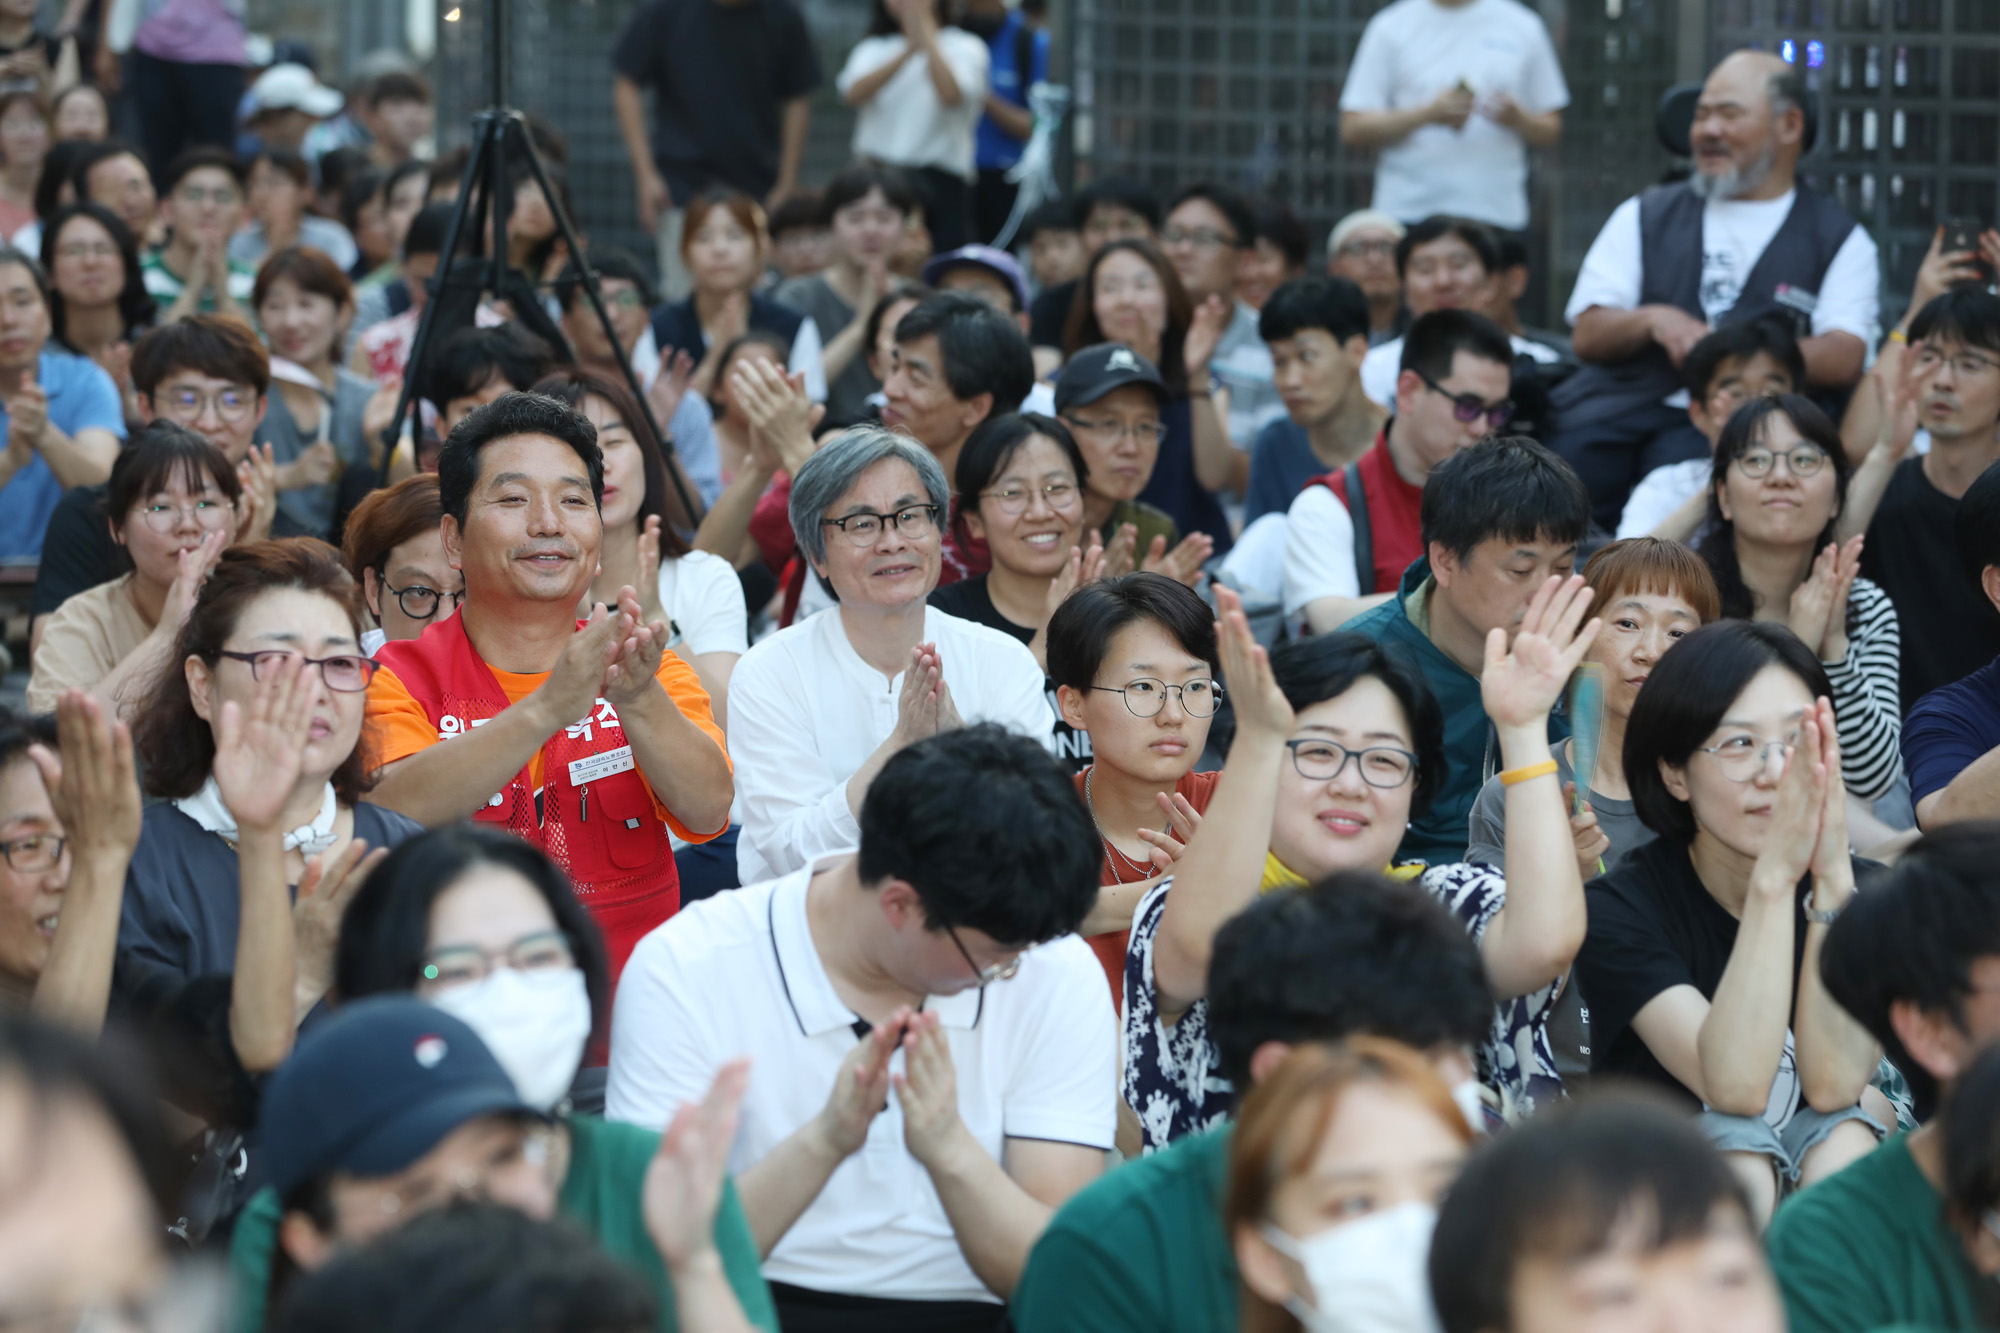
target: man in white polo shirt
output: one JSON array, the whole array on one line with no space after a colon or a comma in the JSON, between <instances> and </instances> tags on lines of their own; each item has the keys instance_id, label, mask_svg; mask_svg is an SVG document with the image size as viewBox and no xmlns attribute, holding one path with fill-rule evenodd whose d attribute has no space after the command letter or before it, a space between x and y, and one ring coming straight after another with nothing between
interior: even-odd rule
<instances>
[{"instance_id":1,"label":"man in white polo shirt","mask_svg":"<svg viewBox=\"0 0 2000 1333\"><path fill-rule=\"evenodd\" d=\"M1052 1210L1099 1175L1115 1129L1115 1020L1095 957L1073 933L1096 899L1101 848L1070 779L1036 742L988 724L938 734L896 752L870 786L860 814L860 849L824 857L789 876L694 903L639 944L618 988L607 1100L609 1117L660 1128L683 1102L699 1099L722 1064L747 1054L754 1062L730 1161L786 1333L859 1330L989 1333Z\"/></svg>"}]
</instances>

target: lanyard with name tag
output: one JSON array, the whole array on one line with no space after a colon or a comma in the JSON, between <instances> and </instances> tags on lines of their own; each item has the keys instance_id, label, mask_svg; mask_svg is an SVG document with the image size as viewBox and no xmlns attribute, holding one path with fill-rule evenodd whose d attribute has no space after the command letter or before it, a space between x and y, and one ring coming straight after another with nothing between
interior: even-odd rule
<instances>
[{"instance_id":1,"label":"lanyard with name tag","mask_svg":"<svg viewBox=\"0 0 2000 1333\"><path fill-rule=\"evenodd\" d=\"M635 769L632 747L628 744L612 750L578 759L567 764L571 785L579 790L579 819L587 823L587 783Z\"/></svg>"}]
</instances>

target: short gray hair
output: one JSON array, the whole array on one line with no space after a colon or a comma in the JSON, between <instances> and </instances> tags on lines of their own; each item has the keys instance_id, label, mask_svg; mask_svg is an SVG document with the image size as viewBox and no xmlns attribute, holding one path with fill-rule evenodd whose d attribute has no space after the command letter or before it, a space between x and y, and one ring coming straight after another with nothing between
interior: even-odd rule
<instances>
[{"instance_id":1,"label":"short gray hair","mask_svg":"<svg viewBox=\"0 0 2000 1333\"><path fill-rule=\"evenodd\" d=\"M873 465L892 458L906 462L916 471L931 503L937 506L937 521L941 529L949 520L950 489L941 464L927 447L908 437L875 425L852 428L822 446L794 475L787 512L799 547L814 562L823 563L826 557L825 514Z\"/></svg>"}]
</instances>

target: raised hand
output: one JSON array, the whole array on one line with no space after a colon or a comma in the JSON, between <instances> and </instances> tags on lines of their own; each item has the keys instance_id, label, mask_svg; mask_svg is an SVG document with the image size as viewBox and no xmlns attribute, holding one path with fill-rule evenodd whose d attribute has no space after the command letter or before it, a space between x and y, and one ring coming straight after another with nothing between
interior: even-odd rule
<instances>
[{"instance_id":1,"label":"raised hand","mask_svg":"<svg viewBox=\"0 0 2000 1333\"><path fill-rule=\"evenodd\" d=\"M1481 678L1482 701L1487 714L1498 727L1541 727L1602 625L1596 617L1581 625L1593 596L1579 574L1566 579L1552 574L1535 593L1510 647L1506 630L1498 626L1489 632Z\"/></svg>"},{"instance_id":2,"label":"raised hand","mask_svg":"<svg viewBox=\"0 0 2000 1333\"><path fill-rule=\"evenodd\" d=\"M234 700L223 702L216 727L214 756L211 772L226 806L242 831L279 832L282 813L301 773L319 680L300 655L288 655L279 667L256 682L248 707Z\"/></svg>"},{"instance_id":3,"label":"raised hand","mask_svg":"<svg viewBox=\"0 0 2000 1333\"><path fill-rule=\"evenodd\" d=\"M1100 534L1094 530L1088 532L1084 546L1073 546L1062 568L1051 581L1044 603L1044 623L1077 588L1102 576L1105 559L1104 549Z\"/></svg>"},{"instance_id":4,"label":"raised hand","mask_svg":"<svg viewBox=\"0 0 2000 1333\"><path fill-rule=\"evenodd\" d=\"M40 744L31 745L28 753L40 772L62 830L79 856L90 850L129 857L140 839L143 802L138 786L130 729L82 690L68 690L58 700L56 710L60 753Z\"/></svg>"},{"instance_id":5,"label":"raised hand","mask_svg":"<svg viewBox=\"0 0 2000 1333\"><path fill-rule=\"evenodd\" d=\"M1109 543L1105 545L1102 578L1117 578L1133 572L1136 568L1135 555L1137 528L1133 523L1124 523L1118 527ZM1164 555L1164 542L1159 548Z\"/></svg>"},{"instance_id":6,"label":"raised hand","mask_svg":"<svg viewBox=\"0 0 2000 1333\"><path fill-rule=\"evenodd\" d=\"M885 1108L890 1082L888 1066L914 1013L909 1007L899 1007L888 1019L865 1035L842 1061L828 1100L814 1121L823 1144L832 1155L843 1160L861 1148L875 1117Z\"/></svg>"},{"instance_id":7,"label":"raised hand","mask_svg":"<svg viewBox=\"0 0 2000 1333\"><path fill-rule=\"evenodd\" d=\"M293 924L295 947L297 1016L301 1019L332 985L335 952L345 909L359 888L389 854L387 846L370 851L366 840L351 837L345 844L308 858L293 903Z\"/></svg>"},{"instance_id":8,"label":"raised hand","mask_svg":"<svg viewBox=\"0 0 2000 1333\"><path fill-rule=\"evenodd\" d=\"M1230 303L1217 292L1206 298L1195 310L1185 338L1183 359L1190 386L1207 387L1206 374L1210 360L1228 326L1233 313Z\"/></svg>"},{"instance_id":9,"label":"raised hand","mask_svg":"<svg viewBox=\"0 0 2000 1333\"><path fill-rule=\"evenodd\" d=\"M754 431L775 450L785 471L795 473L816 450L812 431L823 415L823 409L812 403L805 390L802 375L789 375L775 364L755 359L739 359L731 376L731 387L736 403L741 407Z\"/></svg>"},{"instance_id":10,"label":"raised hand","mask_svg":"<svg viewBox=\"0 0 2000 1333\"><path fill-rule=\"evenodd\" d=\"M669 348L662 351L655 378L647 393L648 403L662 432L670 431L670 425L687 391L696 367L696 361L686 349Z\"/></svg>"},{"instance_id":11,"label":"raised hand","mask_svg":"<svg viewBox=\"0 0 2000 1333\"><path fill-rule=\"evenodd\" d=\"M1169 552L1165 536L1156 534L1140 567L1143 571L1158 573L1192 587L1199 585L1204 565L1214 550L1214 540L1203 533L1190 533Z\"/></svg>"},{"instance_id":12,"label":"raised hand","mask_svg":"<svg viewBox=\"0 0 2000 1333\"><path fill-rule=\"evenodd\" d=\"M947 1153L960 1146L966 1131L957 1102L955 1072L948 1041L937 1013L922 1012L912 1015L903 1038L905 1073L891 1075L902 1113L905 1144L913 1157L929 1168L941 1162Z\"/></svg>"},{"instance_id":13,"label":"raised hand","mask_svg":"<svg viewBox=\"0 0 2000 1333\"><path fill-rule=\"evenodd\" d=\"M903 674L903 683L898 702L898 716L895 732L903 746L937 734L939 730L939 704L943 683L941 659L937 657L934 643L917 644L911 651L910 661Z\"/></svg>"},{"instance_id":14,"label":"raised hand","mask_svg":"<svg viewBox=\"0 0 2000 1333\"><path fill-rule=\"evenodd\" d=\"M1852 872L1847 825L1847 796L1844 785L1836 720L1831 700L1821 696L1815 703L1813 714L1821 741L1822 760L1825 771L1820 818L1820 837L1815 845L1810 867L1816 882L1851 883Z\"/></svg>"},{"instance_id":15,"label":"raised hand","mask_svg":"<svg viewBox=\"0 0 2000 1333\"><path fill-rule=\"evenodd\" d=\"M1830 774L1826 756L1833 739L1830 704L1823 712L1817 705L1800 720L1797 740L1778 784L1764 844L1756 861L1752 878L1752 890L1789 898L1798 881L1819 858L1829 780L1838 781L1837 765Z\"/></svg>"},{"instance_id":16,"label":"raised hand","mask_svg":"<svg viewBox=\"0 0 2000 1333\"><path fill-rule=\"evenodd\" d=\"M1826 618L1826 627L1819 645L1819 654L1823 662L1837 662L1845 660L1849 645L1846 624L1852 585L1858 574L1866 534L1858 534L1837 546Z\"/></svg>"},{"instance_id":17,"label":"raised hand","mask_svg":"<svg viewBox=\"0 0 2000 1333\"><path fill-rule=\"evenodd\" d=\"M1220 583L1213 588L1218 614L1217 628L1220 663L1235 712L1238 737L1259 732L1264 738L1288 736L1295 720L1293 709L1274 680L1267 651L1255 641L1238 594Z\"/></svg>"},{"instance_id":18,"label":"raised hand","mask_svg":"<svg viewBox=\"0 0 2000 1333\"><path fill-rule=\"evenodd\" d=\"M938 731L942 733L963 728L965 724L957 709L948 682L942 678L942 665L940 660L939 667L940 677L937 689L937 701Z\"/></svg>"},{"instance_id":19,"label":"raised hand","mask_svg":"<svg viewBox=\"0 0 2000 1333\"><path fill-rule=\"evenodd\" d=\"M1943 251L1944 228L1940 225L1935 231L1913 281L1909 310L1913 314L1954 286L1976 280L1979 275L1975 262L1981 257L1973 251Z\"/></svg>"},{"instance_id":20,"label":"raised hand","mask_svg":"<svg viewBox=\"0 0 2000 1333\"><path fill-rule=\"evenodd\" d=\"M660 536L663 521L659 515L648 515L644 521L638 543L638 586L641 621L648 624L656 620L664 621L667 617L659 599Z\"/></svg>"},{"instance_id":21,"label":"raised hand","mask_svg":"<svg viewBox=\"0 0 2000 1333\"><path fill-rule=\"evenodd\" d=\"M1582 880L1587 883L1602 873L1602 859L1611 846L1608 835L1603 831L1593 810L1586 802L1581 812L1571 815L1569 821L1574 843L1576 858ZM1564 807L1572 807L1575 799L1576 785L1573 781L1564 785Z\"/></svg>"},{"instance_id":22,"label":"raised hand","mask_svg":"<svg viewBox=\"0 0 2000 1333\"><path fill-rule=\"evenodd\" d=\"M1141 827L1137 835L1151 846L1150 861L1159 874L1169 873L1185 852L1186 845L1202 822L1202 816L1181 794L1156 793L1158 802L1170 821L1166 832Z\"/></svg>"},{"instance_id":23,"label":"raised hand","mask_svg":"<svg viewBox=\"0 0 2000 1333\"><path fill-rule=\"evenodd\" d=\"M1836 543L1829 543L1815 558L1809 574L1793 592L1789 602L1787 624L1803 643L1818 653L1827 637L1832 618L1833 601L1836 595L1841 564L1841 547Z\"/></svg>"},{"instance_id":24,"label":"raised hand","mask_svg":"<svg viewBox=\"0 0 2000 1333\"><path fill-rule=\"evenodd\" d=\"M702 1102L681 1104L666 1128L643 1180L642 1208L647 1230L670 1272L714 1251L714 1218L721 1199L730 1152L749 1075L750 1061L746 1056L722 1065Z\"/></svg>"},{"instance_id":25,"label":"raised hand","mask_svg":"<svg viewBox=\"0 0 2000 1333\"><path fill-rule=\"evenodd\" d=\"M177 633L192 612L203 584L219 559L229 539L229 534L221 531L204 532L199 545L177 554L177 573L162 610L161 625L169 633Z\"/></svg>"},{"instance_id":26,"label":"raised hand","mask_svg":"<svg viewBox=\"0 0 2000 1333\"><path fill-rule=\"evenodd\" d=\"M269 539L275 518L278 483L277 467L271 444L251 444L245 459L238 463L238 477L242 492L237 535L237 542L251 542Z\"/></svg>"},{"instance_id":27,"label":"raised hand","mask_svg":"<svg viewBox=\"0 0 2000 1333\"><path fill-rule=\"evenodd\" d=\"M35 371L30 368L20 386L6 400L8 415L8 448L21 456L39 450L47 422L47 393L32 377Z\"/></svg>"},{"instance_id":28,"label":"raised hand","mask_svg":"<svg viewBox=\"0 0 2000 1333\"><path fill-rule=\"evenodd\" d=\"M1462 128L1474 109L1476 99L1472 90L1461 81L1442 91L1427 107L1428 115L1432 123L1449 125L1453 129Z\"/></svg>"},{"instance_id":29,"label":"raised hand","mask_svg":"<svg viewBox=\"0 0 2000 1333\"><path fill-rule=\"evenodd\" d=\"M287 489L323 485L333 481L339 472L340 458L329 440L320 440L309 446L289 465ZM323 406L322 410L331 410Z\"/></svg>"},{"instance_id":30,"label":"raised hand","mask_svg":"<svg viewBox=\"0 0 2000 1333\"><path fill-rule=\"evenodd\" d=\"M633 701L654 685L669 635L669 628L663 620L644 621L636 592L630 585L621 588L619 596L618 640L615 652L607 664L602 679L601 694L616 707Z\"/></svg>"},{"instance_id":31,"label":"raised hand","mask_svg":"<svg viewBox=\"0 0 2000 1333\"><path fill-rule=\"evenodd\" d=\"M601 603L594 607L584 626L567 643L548 679L530 696L544 711L540 721L550 734L583 718L591 709L602 690L608 668L622 649L621 616L610 614Z\"/></svg>"}]
</instances>

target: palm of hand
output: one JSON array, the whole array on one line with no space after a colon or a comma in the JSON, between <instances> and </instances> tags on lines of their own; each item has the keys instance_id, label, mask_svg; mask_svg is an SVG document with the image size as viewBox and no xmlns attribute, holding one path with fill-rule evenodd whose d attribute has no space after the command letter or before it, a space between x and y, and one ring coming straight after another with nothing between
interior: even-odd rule
<instances>
[{"instance_id":1,"label":"palm of hand","mask_svg":"<svg viewBox=\"0 0 2000 1333\"><path fill-rule=\"evenodd\" d=\"M1495 668L1482 673L1482 696L1486 712L1497 722L1522 723L1548 711L1564 687L1569 674L1566 663L1550 641L1540 634L1519 633L1508 656Z\"/></svg>"},{"instance_id":2,"label":"palm of hand","mask_svg":"<svg viewBox=\"0 0 2000 1333\"><path fill-rule=\"evenodd\" d=\"M212 771L225 804L241 825L263 826L277 819L297 780L302 766L302 749L279 727L267 721L245 722L236 734L219 743ZM225 713L238 707L233 702L224 705Z\"/></svg>"}]
</instances>

